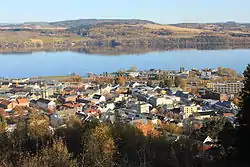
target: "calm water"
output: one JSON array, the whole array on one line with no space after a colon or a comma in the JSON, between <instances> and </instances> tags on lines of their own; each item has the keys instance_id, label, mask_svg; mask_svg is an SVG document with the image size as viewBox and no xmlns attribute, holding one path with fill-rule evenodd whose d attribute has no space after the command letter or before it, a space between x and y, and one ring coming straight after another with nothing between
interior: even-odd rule
<instances>
[{"instance_id":1,"label":"calm water","mask_svg":"<svg viewBox=\"0 0 250 167\"><path fill-rule=\"evenodd\" d=\"M235 69L240 73L242 73L249 62L250 64L250 50L246 50L217 50L201 51L195 50L173 51L157 52L151 53L115 56L99 55L70 52L40 52L29 54L0 54L0 77L18 77L41 76L64 75L74 72L84 75L88 72L99 73L116 71L120 69L128 69L133 66L135 66L139 69L148 69L152 68L165 69L179 69L179 67L183 65L186 69L195 68L214 68L221 66Z\"/></svg>"}]
</instances>

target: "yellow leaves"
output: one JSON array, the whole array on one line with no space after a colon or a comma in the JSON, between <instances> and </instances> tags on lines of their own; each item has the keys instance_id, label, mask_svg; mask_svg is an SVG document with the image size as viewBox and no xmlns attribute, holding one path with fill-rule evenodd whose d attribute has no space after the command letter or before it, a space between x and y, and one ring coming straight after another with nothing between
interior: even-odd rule
<instances>
[{"instance_id":1,"label":"yellow leaves","mask_svg":"<svg viewBox=\"0 0 250 167\"><path fill-rule=\"evenodd\" d=\"M93 161L93 163L104 166L110 166L110 165L113 161L113 157L115 150L115 144L111 134L110 129L107 125L103 125L103 124L96 127L93 130L92 129L88 138L88 143L86 143L85 148L87 152L85 153L87 154L90 161Z\"/></svg>"},{"instance_id":2,"label":"yellow leaves","mask_svg":"<svg viewBox=\"0 0 250 167\"><path fill-rule=\"evenodd\" d=\"M31 112L27 125L29 137L30 136L34 138L41 138L47 135L48 131L49 123L49 118L47 116L43 115L38 112L33 112L32 114Z\"/></svg>"},{"instance_id":3,"label":"yellow leaves","mask_svg":"<svg viewBox=\"0 0 250 167\"><path fill-rule=\"evenodd\" d=\"M120 86L124 84L125 82L125 78L121 76L119 76L118 79L118 83Z\"/></svg>"},{"instance_id":4,"label":"yellow leaves","mask_svg":"<svg viewBox=\"0 0 250 167\"><path fill-rule=\"evenodd\" d=\"M73 115L69 117L67 121L67 127L72 128L82 128L83 126L82 122L77 116Z\"/></svg>"},{"instance_id":5,"label":"yellow leaves","mask_svg":"<svg viewBox=\"0 0 250 167\"><path fill-rule=\"evenodd\" d=\"M184 89L185 90L187 85L187 81L185 79L181 79L180 84L181 89Z\"/></svg>"},{"instance_id":6,"label":"yellow leaves","mask_svg":"<svg viewBox=\"0 0 250 167\"><path fill-rule=\"evenodd\" d=\"M165 128L168 132L179 135L183 133L183 128L176 125L177 124L172 123L168 124L170 123L166 123Z\"/></svg>"}]
</instances>

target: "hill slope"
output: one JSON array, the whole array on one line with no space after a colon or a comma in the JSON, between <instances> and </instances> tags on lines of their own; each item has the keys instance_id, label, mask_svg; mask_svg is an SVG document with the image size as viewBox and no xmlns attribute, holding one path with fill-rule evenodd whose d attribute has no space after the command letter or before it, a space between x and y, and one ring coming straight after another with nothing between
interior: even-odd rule
<instances>
[{"instance_id":1,"label":"hill slope","mask_svg":"<svg viewBox=\"0 0 250 167\"><path fill-rule=\"evenodd\" d=\"M51 25L59 27L69 27L67 28L76 27L81 27L97 25L102 24L157 24L151 21L146 20L132 19L80 19L78 20L71 20L55 22L50 23Z\"/></svg>"}]
</instances>

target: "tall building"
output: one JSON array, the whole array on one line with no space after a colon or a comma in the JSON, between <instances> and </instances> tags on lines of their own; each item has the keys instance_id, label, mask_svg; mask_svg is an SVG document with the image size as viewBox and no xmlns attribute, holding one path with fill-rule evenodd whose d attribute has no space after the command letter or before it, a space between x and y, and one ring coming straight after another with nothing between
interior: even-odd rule
<instances>
[{"instance_id":1,"label":"tall building","mask_svg":"<svg viewBox=\"0 0 250 167\"><path fill-rule=\"evenodd\" d=\"M216 83L208 86L212 86L212 90L219 93L228 94L236 94L241 93L239 92L243 89L244 85L243 82L231 82L227 83Z\"/></svg>"},{"instance_id":2,"label":"tall building","mask_svg":"<svg viewBox=\"0 0 250 167\"><path fill-rule=\"evenodd\" d=\"M181 66L180 69L180 73L183 73L185 70L184 66Z\"/></svg>"}]
</instances>

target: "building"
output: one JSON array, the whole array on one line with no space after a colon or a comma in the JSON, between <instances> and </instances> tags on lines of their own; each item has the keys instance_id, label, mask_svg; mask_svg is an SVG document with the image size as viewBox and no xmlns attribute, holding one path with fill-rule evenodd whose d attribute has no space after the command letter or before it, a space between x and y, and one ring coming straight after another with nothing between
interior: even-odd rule
<instances>
[{"instance_id":1,"label":"building","mask_svg":"<svg viewBox=\"0 0 250 167\"><path fill-rule=\"evenodd\" d=\"M185 69L182 65L180 68L180 73L186 72L185 71Z\"/></svg>"},{"instance_id":2,"label":"building","mask_svg":"<svg viewBox=\"0 0 250 167\"><path fill-rule=\"evenodd\" d=\"M28 107L29 107L29 100L26 98L24 98L20 97L22 98L18 98L16 99L17 105L17 106Z\"/></svg>"},{"instance_id":3,"label":"building","mask_svg":"<svg viewBox=\"0 0 250 167\"><path fill-rule=\"evenodd\" d=\"M150 113L150 107L151 107L153 106L147 103L138 103L137 106L137 111L140 113Z\"/></svg>"},{"instance_id":4,"label":"building","mask_svg":"<svg viewBox=\"0 0 250 167\"><path fill-rule=\"evenodd\" d=\"M223 93L216 92L211 90L208 90L206 89L204 94L201 94L201 98L208 99L218 100L223 101L228 101L229 98L227 94Z\"/></svg>"},{"instance_id":5,"label":"building","mask_svg":"<svg viewBox=\"0 0 250 167\"><path fill-rule=\"evenodd\" d=\"M54 101L49 100L41 98L36 101L37 103L36 104L43 109L48 109L52 110L55 109L56 105Z\"/></svg>"},{"instance_id":6,"label":"building","mask_svg":"<svg viewBox=\"0 0 250 167\"><path fill-rule=\"evenodd\" d=\"M219 93L228 94L238 94L243 89L244 85L244 83L242 82L230 82L228 83L213 83L215 84L211 83L206 86L208 87L209 85L209 89L210 88L214 91Z\"/></svg>"},{"instance_id":7,"label":"building","mask_svg":"<svg viewBox=\"0 0 250 167\"><path fill-rule=\"evenodd\" d=\"M12 110L14 107L12 102L8 100L4 100L0 102L0 108L2 108L6 110Z\"/></svg>"},{"instance_id":8,"label":"building","mask_svg":"<svg viewBox=\"0 0 250 167\"><path fill-rule=\"evenodd\" d=\"M200 106L192 105L188 106L180 106L180 110L182 114L183 113L184 114L184 118L189 118L189 116L190 116L195 113L196 113L200 110Z\"/></svg>"},{"instance_id":9,"label":"building","mask_svg":"<svg viewBox=\"0 0 250 167\"><path fill-rule=\"evenodd\" d=\"M209 118L216 115L214 111L204 111L202 112L198 112L194 114L195 118L200 120L204 119Z\"/></svg>"},{"instance_id":10,"label":"building","mask_svg":"<svg viewBox=\"0 0 250 167\"><path fill-rule=\"evenodd\" d=\"M155 107L161 105L166 105L173 104L173 100L169 98L164 97L160 97L155 96L151 97L150 97L148 101L151 105Z\"/></svg>"},{"instance_id":11,"label":"building","mask_svg":"<svg viewBox=\"0 0 250 167\"><path fill-rule=\"evenodd\" d=\"M206 80L208 80L212 78L212 74L211 70L205 70L207 69L203 70L202 69L200 78Z\"/></svg>"},{"instance_id":12,"label":"building","mask_svg":"<svg viewBox=\"0 0 250 167\"><path fill-rule=\"evenodd\" d=\"M98 100L98 102L105 102L106 100L105 96L97 94L95 94L92 98L96 100Z\"/></svg>"}]
</instances>

